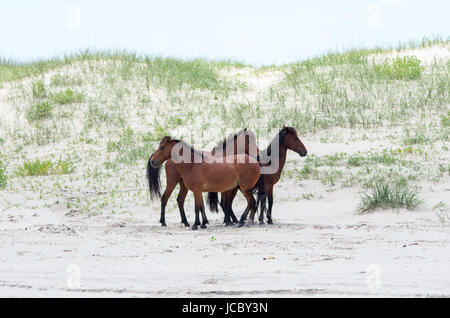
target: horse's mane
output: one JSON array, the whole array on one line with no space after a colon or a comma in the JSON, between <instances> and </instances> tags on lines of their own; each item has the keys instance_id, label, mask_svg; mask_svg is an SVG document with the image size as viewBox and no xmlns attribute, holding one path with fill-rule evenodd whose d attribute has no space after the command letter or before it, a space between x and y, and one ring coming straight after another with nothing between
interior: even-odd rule
<instances>
[{"instance_id":1,"label":"horse's mane","mask_svg":"<svg viewBox=\"0 0 450 318\"><path fill-rule=\"evenodd\" d=\"M242 135L248 135L251 141L252 139L256 144L256 134L252 131L246 128L237 132L229 134L227 137L223 138L223 140L219 141L215 147L210 151L214 154L216 151L226 149L229 144L234 143L237 138Z\"/></svg>"}]
</instances>

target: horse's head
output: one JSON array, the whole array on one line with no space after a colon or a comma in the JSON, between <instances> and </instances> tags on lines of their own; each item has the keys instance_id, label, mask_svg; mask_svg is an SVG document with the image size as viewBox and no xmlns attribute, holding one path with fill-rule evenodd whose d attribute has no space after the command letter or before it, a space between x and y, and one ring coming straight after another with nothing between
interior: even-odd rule
<instances>
[{"instance_id":1,"label":"horse's head","mask_svg":"<svg viewBox=\"0 0 450 318\"><path fill-rule=\"evenodd\" d=\"M289 149L297 153L302 157L306 156L307 152L306 148L298 137L297 132L294 128L290 127L282 127L284 128L280 131L280 135L283 139L284 145Z\"/></svg>"},{"instance_id":2,"label":"horse's head","mask_svg":"<svg viewBox=\"0 0 450 318\"><path fill-rule=\"evenodd\" d=\"M171 152L174 145L180 141L178 140L173 139L169 136L164 136L161 140L157 150L154 152L150 159L150 164L153 168L157 168L164 162L171 157Z\"/></svg>"}]
</instances>

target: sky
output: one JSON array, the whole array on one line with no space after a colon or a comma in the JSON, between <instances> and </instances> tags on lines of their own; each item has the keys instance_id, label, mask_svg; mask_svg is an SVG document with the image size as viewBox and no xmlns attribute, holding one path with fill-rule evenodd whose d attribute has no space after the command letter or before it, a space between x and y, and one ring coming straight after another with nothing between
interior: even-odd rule
<instances>
[{"instance_id":1,"label":"sky","mask_svg":"<svg viewBox=\"0 0 450 318\"><path fill-rule=\"evenodd\" d=\"M341 51L352 48L396 45L411 40L420 40L424 37L440 36L447 38L450 34L450 0L346 0L336 1L314 0L305 1L297 0L223 0L171 0L149 1L129 0L125 1L107 0L20 0L10 1L2 0L0 7L0 57L24 62L44 58L57 57L87 49L96 50L124 50L144 55L189 58L232 59L256 65L280 64L301 60L330 52Z\"/></svg>"}]
</instances>

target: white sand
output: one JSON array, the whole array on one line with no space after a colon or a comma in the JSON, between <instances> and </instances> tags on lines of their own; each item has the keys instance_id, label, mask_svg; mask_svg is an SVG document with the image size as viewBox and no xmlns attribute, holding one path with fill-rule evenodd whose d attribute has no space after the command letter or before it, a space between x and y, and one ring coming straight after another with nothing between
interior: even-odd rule
<instances>
[{"instance_id":1,"label":"white sand","mask_svg":"<svg viewBox=\"0 0 450 318\"><path fill-rule=\"evenodd\" d=\"M252 225L241 228L221 226L222 214L216 215L209 213L210 225L206 230L193 231L179 225L179 215L174 212L167 214L168 228L161 228L158 224L159 216L157 211L141 206L132 207L130 216L102 217L75 217L47 209L10 209L8 215L2 214L0 238L0 296L270 296L450 296L450 282L449 224L440 222L435 214L426 208L416 211L382 211L360 216L354 213L356 191L351 189L334 192L321 200L288 201L282 199L312 183L308 181L295 185L284 183L277 188L274 209L275 225ZM80 288L68 289L67 280L73 275L66 270L73 264L80 269ZM369 265L380 269L379 283L372 283L367 271ZM446 191L445 186L434 186L432 200L442 199ZM241 197L235 205L235 211L240 213L244 207ZM188 220L193 221L192 203L187 203ZM25 199L21 194L7 199L19 201Z\"/></svg>"}]
</instances>

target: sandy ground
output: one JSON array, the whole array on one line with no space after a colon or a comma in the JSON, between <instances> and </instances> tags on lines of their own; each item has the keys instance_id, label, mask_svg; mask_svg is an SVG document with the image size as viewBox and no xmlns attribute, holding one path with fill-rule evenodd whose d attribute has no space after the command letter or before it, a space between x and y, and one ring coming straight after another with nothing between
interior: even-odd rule
<instances>
[{"instance_id":1,"label":"sandy ground","mask_svg":"<svg viewBox=\"0 0 450 318\"><path fill-rule=\"evenodd\" d=\"M429 208L415 211L380 211L365 215L355 215L353 202L358 194L353 188L329 194L325 199L292 201L276 200L274 208L275 225L250 225L242 228L221 226L222 215L209 213L210 225L206 230L193 231L179 224L179 216L175 211L167 215L168 228L161 228L158 223L159 213L146 207L133 207L128 215L84 217L66 215L50 209L28 210L21 208L2 216L2 228L0 234L0 296L177 296L288 296L450 296L450 282L449 223L442 223ZM288 184L281 184L275 193L279 198L295 190ZM437 199L442 198L446 189L436 187L431 194ZM234 208L240 213L245 208L240 198ZM191 204L187 204L188 218L192 222L193 216ZM15 195L18 201L24 198L19 195Z\"/></svg>"}]
</instances>

